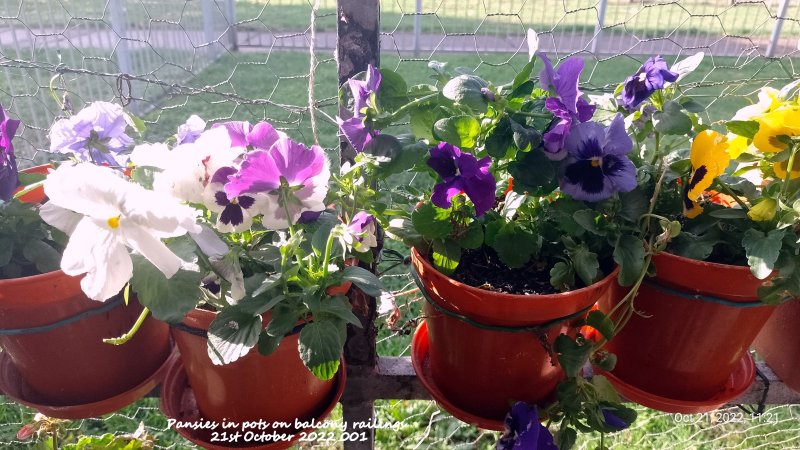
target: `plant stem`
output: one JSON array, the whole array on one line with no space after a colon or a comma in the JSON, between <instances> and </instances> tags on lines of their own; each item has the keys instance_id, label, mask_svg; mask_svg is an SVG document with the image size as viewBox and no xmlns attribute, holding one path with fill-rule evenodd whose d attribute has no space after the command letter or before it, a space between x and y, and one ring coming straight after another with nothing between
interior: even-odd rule
<instances>
[{"instance_id":1,"label":"plant stem","mask_svg":"<svg viewBox=\"0 0 800 450\"><path fill-rule=\"evenodd\" d=\"M121 345L129 341L135 334L139 329L144 322L147 317L149 313L149 309L145 307L139 316L137 320L129 331L121 336L116 338L111 338L103 339L104 343L115 345Z\"/></svg>"},{"instance_id":2,"label":"plant stem","mask_svg":"<svg viewBox=\"0 0 800 450\"><path fill-rule=\"evenodd\" d=\"M722 189L727 194L734 198L734 199L745 211L749 211L749 208L743 200L724 182L717 178L717 183Z\"/></svg>"},{"instance_id":3,"label":"plant stem","mask_svg":"<svg viewBox=\"0 0 800 450\"><path fill-rule=\"evenodd\" d=\"M788 163L785 178L784 176L783 185L781 191L780 197L789 200L786 196L788 189L789 183L791 179L791 173L794 166L794 162L797 155L798 149L800 149L800 144L793 144L792 149Z\"/></svg>"},{"instance_id":4,"label":"plant stem","mask_svg":"<svg viewBox=\"0 0 800 450\"><path fill-rule=\"evenodd\" d=\"M404 116L408 111L430 99L437 97L439 94L439 92L435 92L421 97L414 100L404 105L385 118L380 119L380 123L383 124L383 123L390 124L394 121Z\"/></svg>"},{"instance_id":5,"label":"plant stem","mask_svg":"<svg viewBox=\"0 0 800 450\"><path fill-rule=\"evenodd\" d=\"M322 269L323 269L322 285L324 285L327 280L328 275L329 271L329 263L333 245L335 237L334 233L330 233L326 243L325 251L322 263L323 265Z\"/></svg>"},{"instance_id":6,"label":"plant stem","mask_svg":"<svg viewBox=\"0 0 800 450\"><path fill-rule=\"evenodd\" d=\"M540 118L552 118L553 116L552 114L548 113L538 113L528 112L518 111L514 111L513 114L517 114L522 115L527 117Z\"/></svg>"}]
</instances>

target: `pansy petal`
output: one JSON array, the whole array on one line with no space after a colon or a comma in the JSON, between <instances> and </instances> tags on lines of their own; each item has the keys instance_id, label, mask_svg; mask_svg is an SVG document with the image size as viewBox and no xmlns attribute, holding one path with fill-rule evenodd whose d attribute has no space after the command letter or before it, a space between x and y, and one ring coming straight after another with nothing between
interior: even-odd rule
<instances>
[{"instance_id":1,"label":"pansy petal","mask_svg":"<svg viewBox=\"0 0 800 450\"><path fill-rule=\"evenodd\" d=\"M281 135L272 125L267 122L262 121L253 126L252 130L247 134L247 142L255 148L267 150L279 139Z\"/></svg>"},{"instance_id":2,"label":"pansy petal","mask_svg":"<svg viewBox=\"0 0 800 450\"><path fill-rule=\"evenodd\" d=\"M636 172L636 168L630 159L624 156L610 155L603 156L603 172L607 179L613 183L617 192L629 192L636 188L637 184Z\"/></svg>"},{"instance_id":3,"label":"pansy petal","mask_svg":"<svg viewBox=\"0 0 800 450\"><path fill-rule=\"evenodd\" d=\"M39 215L48 224L60 230L69 236L73 234L78 224L84 216L67 209L57 206L51 202L47 202L39 208Z\"/></svg>"},{"instance_id":4,"label":"pansy petal","mask_svg":"<svg viewBox=\"0 0 800 450\"><path fill-rule=\"evenodd\" d=\"M614 155L626 155L631 152L633 145L632 141L626 130L623 116L619 113L615 115L610 124L605 131L604 153Z\"/></svg>"},{"instance_id":5,"label":"pansy petal","mask_svg":"<svg viewBox=\"0 0 800 450\"><path fill-rule=\"evenodd\" d=\"M302 183L306 180L329 171L329 164L321 147L313 145L309 148L302 144L289 139L281 139L274 144L270 151L281 176L285 178L290 184L294 186Z\"/></svg>"},{"instance_id":6,"label":"pansy petal","mask_svg":"<svg viewBox=\"0 0 800 450\"><path fill-rule=\"evenodd\" d=\"M596 122L586 122L573 125L569 134L564 141L564 148L568 151L571 156L583 160L602 156L604 151L602 146L605 141L605 130L603 126Z\"/></svg>"},{"instance_id":7,"label":"pansy petal","mask_svg":"<svg viewBox=\"0 0 800 450\"><path fill-rule=\"evenodd\" d=\"M460 179L457 178L448 182L443 182L435 185L431 196L431 200L434 205L440 208L446 209L452 207L451 199L455 196L459 194L464 190Z\"/></svg>"},{"instance_id":8,"label":"pansy petal","mask_svg":"<svg viewBox=\"0 0 800 450\"><path fill-rule=\"evenodd\" d=\"M280 185L280 172L275 161L268 151L255 151L247 154L241 166L239 172L229 177L229 181L225 186L225 191L229 198L237 197L243 193L258 192L268 192L277 189Z\"/></svg>"},{"instance_id":9,"label":"pansy petal","mask_svg":"<svg viewBox=\"0 0 800 450\"><path fill-rule=\"evenodd\" d=\"M121 222L120 227L125 243L143 256L161 271L167 278L171 278L180 268L182 264L182 260L171 251L163 242L152 235L148 230L134 224Z\"/></svg>"},{"instance_id":10,"label":"pansy petal","mask_svg":"<svg viewBox=\"0 0 800 450\"><path fill-rule=\"evenodd\" d=\"M357 152L362 152L368 142L372 141L372 135L368 127L366 126L362 117L354 117L347 120L344 120L337 116L337 123L342 134Z\"/></svg>"},{"instance_id":11,"label":"pansy petal","mask_svg":"<svg viewBox=\"0 0 800 450\"><path fill-rule=\"evenodd\" d=\"M244 147L248 146L247 137L251 130L251 126L249 122L243 121L232 121L213 125L212 129L220 127L224 127L227 131L231 140L231 145L237 147Z\"/></svg>"},{"instance_id":12,"label":"pansy petal","mask_svg":"<svg viewBox=\"0 0 800 450\"><path fill-rule=\"evenodd\" d=\"M574 158L570 158L564 165L563 173L560 186L562 191L570 195L574 198L578 200L593 202L604 200L612 196L614 192L614 186L606 179L601 166L597 165L591 160L578 160Z\"/></svg>"},{"instance_id":13,"label":"pansy petal","mask_svg":"<svg viewBox=\"0 0 800 450\"><path fill-rule=\"evenodd\" d=\"M202 225L200 231L196 233L190 233L190 236L198 246L204 254L211 258L221 257L228 252L228 246L215 232L206 226Z\"/></svg>"},{"instance_id":14,"label":"pansy petal","mask_svg":"<svg viewBox=\"0 0 800 450\"><path fill-rule=\"evenodd\" d=\"M436 146L429 150L430 156L427 161L427 165L433 169L442 179L446 180L456 175L457 169L456 160L461 154L460 149L446 142L441 142Z\"/></svg>"}]
</instances>

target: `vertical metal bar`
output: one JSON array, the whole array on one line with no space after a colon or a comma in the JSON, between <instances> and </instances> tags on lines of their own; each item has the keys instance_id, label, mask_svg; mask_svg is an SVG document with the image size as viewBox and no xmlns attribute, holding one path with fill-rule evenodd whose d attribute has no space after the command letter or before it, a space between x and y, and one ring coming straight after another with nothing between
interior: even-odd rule
<instances>
[{"instance_id":1,"label":"vertical metal bar","mask_svg":"<svg viewBox=\"0 0 800 450\"><path fill-rule=\"evenodd\" d=\"M367 69L368 65L378 65L380 58L379 26L380 22L380 0L338 0L337 5L337 60L339 85L345 82L352 76ZM344 351L349 373L374 372L377 362L376 343L377 329L375 325L377 314L376 300L354 289L350 297L354 314L361 320L362 328L348 326L348 337ZM350 430L355 422L368 422L374 419L373 398L362 399L358 392L364 387L349 383L342 402L344 419L349 425ZM362 442L344 442L345 450L371 450L374 446L374 429L366 429L368 439ZM340 144L342 160L350 160L354 154L345 141Z\"/></svg>"},{"instance_id":2,"label":"vertical metal bar","mask_svg":"<svg viewBox=\"0 0 800 450\"><path fill-rule=\"evenodd\" d=\"M414 54L415 57L419 57L420 51L421 20L422 4L422 0L416 0L416 5L415 10L416 14L414 17L414 24L413 22L414 30L413 42Z\"/></svg>"},{"instance_id":3,"label":"vertical metal bar","mask_svg":"<svg viewBox=\"0 0 800 450\"><path fill-rule=\"evenodd\" d=\"M116 46L117 62L121 73L130 74L132 69L127 37L127 21L124 4L125 0L109 0L109 5L111 16L111 24L114 31L119 37L119 41Z\"/></svg>"},{"instance_id":4,"label":"vertical metal bar","mask_svg":"<svg viewBox=\"0 0 800 450\"><path fill-rule=\"evenodd\" d=\"M203 29L204 31L204 39L208 46L208 60L203 65L203 66L207 65L208 61L213 61L215 58L217 49L214 43L215 39L214 34L213 0L201 0Z\"/></svg>"},{"instance_id":5,"label":"vertical metal bar","mask_svg":"<svg viewBox=\"0 0 800 450\"><path fill-rule=\"evenodd\" d=\"M598 8L597 22L595 25L595 29L594 36L591 48L591 52L596 55L598 51L601 40L605 18L607 4L607 0L600 0Z\"/></svg>"},{"instance_id":6,"label":"vertical metal bar","mask_svg":"<svg viewBox=\"0 0 800 450\"><path fill-rule=\"evenodd\" d=\"M237 34L235 9L234 0L225 0L225 13L228 26L227 31L229 40L230 50L233 51L237 51L239 47Z\"/></svg>"},{"instance_id":7,"label":"vertical metal bar","mask_svg":"<svg viewBox=\"0 0 800 450\"><path fill-rule=\"evenodd\" d=\"M778 13L776 17L776 21L770 40L766 55L768 57L773 57L779 40L784 20L788 12L789 0L781 0L779 6Z\"/></svg>"}]
</instances>

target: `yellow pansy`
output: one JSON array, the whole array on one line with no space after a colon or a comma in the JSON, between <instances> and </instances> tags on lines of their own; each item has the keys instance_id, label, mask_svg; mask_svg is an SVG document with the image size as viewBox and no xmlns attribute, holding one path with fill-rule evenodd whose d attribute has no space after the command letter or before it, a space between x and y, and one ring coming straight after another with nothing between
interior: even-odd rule
<instances>
[{"instance_id":1,"label":"yellow pansy","mask_svg":"<svg viewBox=\"0 0 800 450\"><path fill-rule=\"evenodd\" d=\"M763 200L752 207L747 214L753 221L768 221L773 219L776 214L778 204L776 200L771 198L764 198Z\"/></svg>"},{"instance_id":2,"label":"yellow pansy","mask_svg":"<svg viewBox=\"0 0 800 450\"><path fill-rule=\"evenodd\" d=\"M782 100L779 90L771 87L763 87L758 94L758 103L741 108L731 120L751 120L756 117L765 113L779 108L782 104Z\"/></svg>"},{"instance_id":3,"label":"yellow pansy","mask_svg":"<svg viewBox=\"0 0 800 450\"><path fill-rule=\"evenodd\" d=\"M767 153L781 152L787 148L788 144L781 139L780 136L791 137L800 136L800 107L794 106L790 107L785 107L768 113L755 119L759 124L759 129L753 139L753 144L761 151Z\"/></svg>"},{"instance_id":4,"label":"yellow pansy","mask_svg":"<svg viewBox=\"0 0 800 450\"><path fill-rule=\"evenodd\" d=\"M727 137L713 130L705 130L695 137L691 147L690 160L693 168L693 172L687 187L687 195L690 200L696 200L704 191L710 187L716 177L724 173L730 162Z\"/></svg>"},{"instance_id":5,"label":"yellow pansy","mask_svg":"<svg viewBox=\"0 0 800 450\"><path fill-rule=\"evenodd\" d=\"M701 214L705 210L697 201L689 199L684 196L684 202L683 215L687 218L691 219L695 218Z\"/></svg>"},{"instance_id":6,"label":"yellow pansy","mask_svg":"<svg viewBox=\"0 0 800 450\"><path fill-rule=\"evenodd\" d=\"M735 159L739 157L749 147L748 138L731 133L728 133L727 136L729 146L728 149L728 153L731 159Z\"/></svg>"},{"instance_id":7,"label":"yellow pansy","mask_svg":"<svg viewBox=\"0 0 800 450\"><path fill-rule=\"evenodd\" d=\"M773 165L773 169L777 178L783 180L786 178L788 165L788 161L784 161L782 162L776 163ZM790 179L795 179L800 178L800 156L794 159L791 171Z\"/></svg>"}]
</instances>

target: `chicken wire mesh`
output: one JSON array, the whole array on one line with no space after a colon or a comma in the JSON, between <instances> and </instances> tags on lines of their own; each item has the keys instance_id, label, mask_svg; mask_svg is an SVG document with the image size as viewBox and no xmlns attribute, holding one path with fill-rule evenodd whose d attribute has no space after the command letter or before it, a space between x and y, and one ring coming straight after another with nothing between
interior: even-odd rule
<instances>
[{"instance_id":1,"label":"chicken wire mesh","mask_svg":"<svg viewBox=\"0 0 800 450\"><path fill-rule=\"evenodd\" d=\"M77 111L87 101L104 100L122 103L148 123L147 140L169 136L193 113L207 120L268 120L295 138L312 141L311 118L317 118L319 142L334 153L338 140L333 119L337 109L336 24L341 15L334 0L0 0L0 104L24 122L16 147L24 167L47 159L47 130L54 117L64 114L65 97ZM510 80L528 59L525 38L528 27L539 32L540 49L560 59L577 54L586 60L582 89L592 94L608 93L649 55L662 54L671 63L698 52L706 53L702 65L684 84L707 108L708 121L729 117L765 85L781 86L800 76L800 0L742 0L631 1L627 0L388 0L381 3L381 65L398 71L412 84L430 82L428 64L435 59L499 82ZM604 441L610 448L800 448L799 407L785 404L768 409L770 420L691 420L642 410L642 419L631 429ZM379 432L376 448L492 448L497 434L479 431L450 417L430 402L380 401L376 414L404 424L404 432ZM387 285L395 292L380 300L378 351L384 356L408 356L410 337L420 319L420 298L401 260L388 258L381 267ZM141 420L158 439L156 448L191 448L167 427L152 398L102 420L77 421L68 426L76 433L133 432ZM7 401L1 404L0 448L29 448L14 437L18 428L33 415ZM341 444L317 443L306 448L339 448ZM583 442L583 448L595 448L596 439Z\"/></svg>"}]
</instances>

